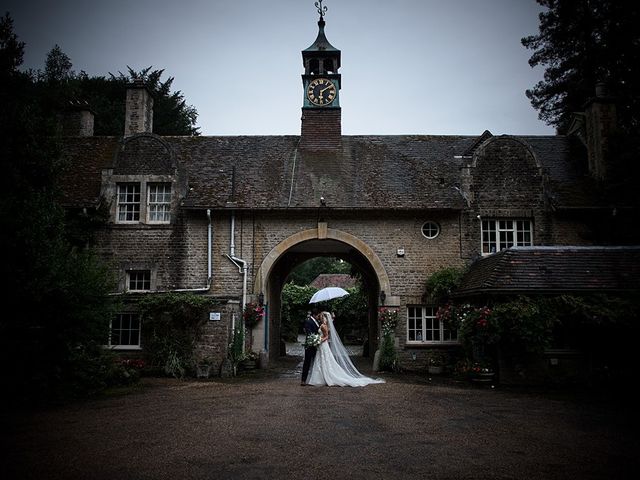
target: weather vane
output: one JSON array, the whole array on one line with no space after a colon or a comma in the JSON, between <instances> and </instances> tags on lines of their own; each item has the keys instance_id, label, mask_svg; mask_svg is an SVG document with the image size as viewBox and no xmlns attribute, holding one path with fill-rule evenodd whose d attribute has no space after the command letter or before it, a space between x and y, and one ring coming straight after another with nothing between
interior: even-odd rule
<instances>
[{"instance_id":1,"label":"weather vane","mask_svg":"<svg viewBox=\"0 0 640 480\"><path fill-rule=\"evenodd\" d=\"M323 19L325 14L327 10L327 7L322 5L323 0L320 0L314 3L317 8L318 12L320 15L321 19Z\"/></svg>"}]
</instances>

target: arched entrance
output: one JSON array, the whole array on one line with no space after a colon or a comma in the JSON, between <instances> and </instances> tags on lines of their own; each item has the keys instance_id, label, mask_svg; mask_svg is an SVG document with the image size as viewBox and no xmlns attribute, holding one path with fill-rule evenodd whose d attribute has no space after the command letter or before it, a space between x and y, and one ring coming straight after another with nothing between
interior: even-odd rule
<instances>
[{"instance_id":1,"label":"arched entrance","mask_svg":"<svg viewBox=\"0 0 640 480\"><path fill-rule=\"evenodd\" d=\"M391 292L387 274L379 258L367 244L353 235L334 229L327 228L326 224L320 223L317 228L300 232L288 238L272 249L264 259L256 275L254 291L264 295L267 310L266 321L260 323L253 333L253 346L267 351L271 360L283 354L280 328L281 292L286 278L293 269L305 261L318 256L329 256L344 259L361 272L363 284L368 300L368 340L371 357L377 346L378 336L377 308L381 290L387 295Z\"/></svg>"}]
</instances>

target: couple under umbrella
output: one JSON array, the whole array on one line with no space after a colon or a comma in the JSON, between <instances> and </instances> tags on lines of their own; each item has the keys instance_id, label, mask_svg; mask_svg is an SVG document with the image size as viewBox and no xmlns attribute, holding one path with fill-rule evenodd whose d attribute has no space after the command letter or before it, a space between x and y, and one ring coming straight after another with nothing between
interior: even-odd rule
<instances>
[{"instance_id":1,"label":"couple under umbrella","mask_svg":"<svg viewBox=\"0 0 640 480\"><path fill-rule=\"evenodd\" d=\"M326 311L322 311L315 305L304 323L305 341L305 351L302 374L301 385L326 386L347 386L358 387L376 383L384 383L384 380L371 378L360 373L353 364L335 328L333 315ZM310 304L316 304L345 296L349 293L340 287L328 287L317 291L310 300Z\"/></svg>"}]
</instances>

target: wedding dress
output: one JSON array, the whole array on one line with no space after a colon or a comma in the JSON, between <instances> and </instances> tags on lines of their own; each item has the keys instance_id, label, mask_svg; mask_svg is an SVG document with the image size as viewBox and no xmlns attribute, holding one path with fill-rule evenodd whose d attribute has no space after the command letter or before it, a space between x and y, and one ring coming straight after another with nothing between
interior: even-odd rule
<instances>
[{"instance_id":1,"label":"wedding dress","mask_svg":"<svg viewBox=\"0 0 640 480\"><path fill-rule=\"evenodd\" d=\"M333 386L345 386L358 387L378 383L385 383L384 380L371 378L361 374L354 366L335 329L331 316L327 311L321 314L325 318L329 333L329 339L321 343L317 351L309 379L308 384L318 386L324 385Z\"/></svg>"}]
</instances>

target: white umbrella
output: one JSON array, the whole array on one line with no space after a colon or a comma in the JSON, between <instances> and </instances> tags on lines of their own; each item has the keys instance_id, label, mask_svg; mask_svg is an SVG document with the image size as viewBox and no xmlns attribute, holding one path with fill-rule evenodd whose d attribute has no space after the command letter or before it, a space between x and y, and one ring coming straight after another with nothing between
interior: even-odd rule
<instances>
[{"instance_id":1,"label":"white umbrella","mask_svg":"<svg viewBox=\"0 0 640 480\"><path fill-rule=\"evenodd\" d=\"M327 287L317 291L312 297L308 303L317 303L343 297L350 294L347 291L339 287Z\"/></svg>"}]
</instances>

